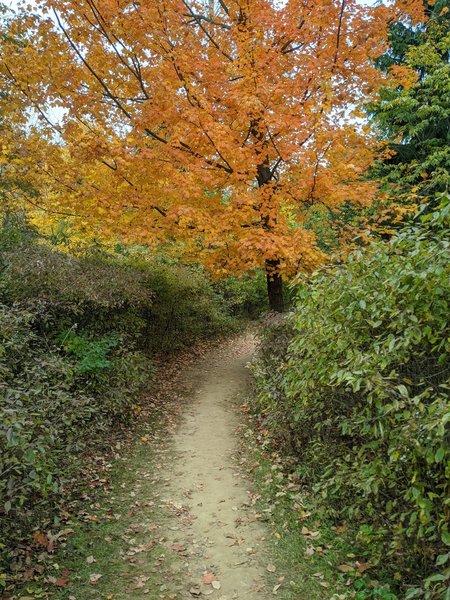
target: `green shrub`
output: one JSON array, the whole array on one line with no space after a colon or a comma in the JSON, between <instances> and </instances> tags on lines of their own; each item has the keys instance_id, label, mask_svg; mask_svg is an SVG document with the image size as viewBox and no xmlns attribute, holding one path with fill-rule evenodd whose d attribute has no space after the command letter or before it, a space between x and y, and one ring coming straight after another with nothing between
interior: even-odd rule
<instances>
[{"instance_id":1,"label":"green shrub","mask_svg":"<svg viewBox=\"0 0 450 600\"><path fill-rule=\"evenodd\" d=\"M388 245L375 245L364 252L355 253L347 263L300 281L298 286L296 307L286 323L275 322L269 328L259 362L255 368L259 388L258 407L276 438L298 456L298 475L315 493L329 514L340 520L345 518L358 527L357 540L365 547L372 562L383 563L383 569L400 572L403 580L402 590L428 576L424 589L430 598L442 598L450 576L448 567L450 478L449 337L448 319L450 298L449 273L449 203L442 205L441 212L426 216L427 224L403 232ZM420 586L410 588L408 597L422 594Z\"/></svg>"},{"instance_id":2,"label":"green shrub","mask_svg":"<svg viewBox=\"0 0 450 600\"><path fill-rule=\"evenodd\" d=\"M137 348L145 328L145 312L152 303L152 296L141 273L120 264L110 264L101 256L74 257L56 251L43 243L36 231L30 236L25 222L7 217L0 233L0 295L0 521L2 557L6 560L9 550L41 522L52 517L65 496L68 482L77 479L82 468L84 454L107 443L111 429L116 420L125 421L131 413L140 390L152 375L151 361Z\"/></svg>"},{"instance_id":3,"label":"green shrub","mask_svg":"<svg viewBox=\"0 0 450 600\"><path fill-rule=\"evenodd\" d=\"M44 331L65 331L75 324L80 331L84 329L101 334L113 331L136 338L145 326L144 314L152 304L153 296L142 273L136 270L101 256L89 255L78 257L59 252L45 244L34 243L1 254L3 269L0 285L0 293L6 303L18 303L34 313L36 324Z\"/></svg>"},{"instance_id":4,"label":"green shrub","mask_svg":"<svg viewBox=\"0 0 450 600\"><path fill-rule=\"evenodd\" d=\"M35 314L35 324L45 333L58 331L63 336L71 327L78 332L86 332L96 338L117 333L147 353L172 351L191 344L197 339L221 333L234 328L233 310L213 285L203 270L143 254L124 256L112 254L93 254L76 257L59 252L43 244L32 244L2 253L3 271L0 281L0 295L6 303L17 302ZM247 295L253 293L252 286L248 285ZM242 303L247 296L242 292Z\"/></svg>"},{"instance_id":5,"label":"green shrub","mask_svg":"<svg viewBox=\"0 0 450 600\"><path fill-rule=\"evenodd\" d=\"M71 328L62 338L62 345L67 352L74 355L78 358L78 363L77 368L80 373L94 373L111 367L113 363L110 356L111 352L118 344L120 340L116 336L104 337L98 340L93 340L84 335L75 335Z\"/></svg>"},{"instance_id":6,"label":"green shrub","mask_svg":"<svg viewBox=\"0 0 450 600\"><path fill-rule=\"evenodd\" d=\"M161 255L153 256L141 249L128 249L126 253L107 253L98 249L72 255L52 247L20 214L7 213L0 228L0 548L4 559L16 543L45 521L57 514L58 505L65 499L69 482L78 478L82 468L84 455L107 443L114 423L129 418L141 389L153 374L151 359L155 353L168 352L193 343L201 338L228 331L236 324L235 314L259 301L253 282L233 283L235 291L227 296L214 286L201 268L184 266Z\"/></svg>"},{"instance_id":7,"label":"green shrub","mask_svg":"<svg viewBox=\"0 0 450 600\"><path fill-rule=\"evenodd\" d=\"M143 342L145 349L150 352L168 352L190 345L199 339L209 337L232 330L236 325L221 296L215 291L209 278L201 268L194 266L186 266L174 261L170 261L163 256L148 256L143 253L123 258L124 264L140 273L145 279L147 288L152 293L153 303L145 309L145 328Z\"/></svg>"},{"instance_id":8,"label":"green shrub","mask_svg":"<svg viewBox=\"0 0 450 600\"><path fill-rule=\"evenodd\" d=\"M3 536L17 538L38 522L41 514L50 514L63 485L80 470L80 455L90 446L104 443L107 432L116 418L125 419L129 413L139 390L152 371L142 355L118 348L110 364L94 369L92 360L88 369L83 362L89 354L82 351L62 353L60 348L37 334L33 327L33 315L21 309L0 305L0 481L0 523Z\"/></svg>"},{"instance_id":9,"label":"green shrub","mask_svg":"<svg viewBox=\"0 0 450 600\"><path fill-rule=\"evenodd\" d=\"M267 287L265 273L260 271L252 274L243 275L241 278L231 277L226 278L216 283L214 287L223 299L223 301L229 313L237 317L252 318L258 318L263 312L268 310Z\"/></svg>"},{"instance_id":10,"label":"green shrub","mask_svg":"<svg viewBox=\"0 0 450 600\"><path fill-rule=\"evenodd\" d=\"M6 210L3 214L0 231L0 252L16 249L34 242L39 236L38 232L27 220L24 214L20 212L15 212Z\"/></svg>"}]
</instances>

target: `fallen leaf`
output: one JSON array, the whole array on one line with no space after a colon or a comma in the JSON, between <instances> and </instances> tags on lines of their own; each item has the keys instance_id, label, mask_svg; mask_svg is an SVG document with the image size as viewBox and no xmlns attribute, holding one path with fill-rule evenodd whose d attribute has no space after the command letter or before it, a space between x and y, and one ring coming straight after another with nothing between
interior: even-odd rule
<instances>
[{"instance_id":1,"label":"fallen leaf","mask_svg":"<svg viewBox=\"0 0 450 600\"><path fill-rule=\"evenodd\" d=\"M273 573L277 570L276 569L275 565L271 564L268 564L266 568L267 571L271 573Z\"/></svg>"},{"instance_id":2,"label":"fallen leaf","mask_svg":"<svg viewBox=\"0 0 450 600\"><path fill-rule=\"evenodd\" d=\"M149 577L147 576L141 576L134 578L134 581L129 587L130 590L135 590L142 589L144 588L146 583L149 579Z\"/></svg>"},{"instance_id":3,"label":"fallen leaf","mask_svg":"<svg viewBox=\"0 0 450 600\"><path fill-rule=\"evenodd\" d=\"M363 573L367 570L372 568L373 566L370 562L362 563L357 562L358 571L361 573Z\"/></svg>"},{"instance_id":4,"label":"fallen leaf","mask_svg":"<svg viewBox=\"0 0 450 600\"><path fill-rule=\"evenodd\" d=\"M307 528L307 527L304 526L301 528L301 532L305 537L316 538L320 536L320 532L318 531L312 531Z\"/></svg>"},{"instance_id":5,"label":"fallen leaf","mask_svg":"<svg viewBox=\"0 0 450 600\"><path fill-rule=\"evenodd\" d=\"M89 564L91 564L97 561L95 559L92 555L86 558L86 562Z\"/></svg>"},{"instance_id":6,"label":"fallen leaf","mask_svg":"<svg viewBox=\"0 0 450 600\"><path fill-rule=\"evenodd\" d=\"M33 538L36 544L43 546L47 546L48 542L48 538L47 537L44 533L40 531L37 531L33 533Z\"/></svg>"},{"instance_id":7,"label":"fallen leaf","mask_svg":"<svg viewBox=\"0 0 450 600\"><path fill-rule=\"evenodd\" d=\"M219 590L221 587L221 583L219 581L215 580L211 582L212 587L216 590Z\"/></svg>"},{"instance_id":8,"label":"fallen leaf","mask_svg":"<svg viewBox=\"0 0 450 600\"><path fill-rule=\"evenodd\" d=\"M102 576L101 574L94 574L96 573L89 575L89 580L91 584L95 585L99 580Z\"/></svg>"},{"instance_id":9,"label":"fallen leaf","mask_svg":"<svg viewBox=\"0 0 450 600\"><path fill-rule=\"evenodd\" d=\"M278 585L275 585L272 591L274 595L275 594L276 595L281 586L281 584L276 584Z\"/></svg>"},{"instance_id":10,"label":"fallen leaf","mask_svg":"<svg viewBox=\"0 0 450 600\"><path fill-rule=\"evenodd\" d=\"M346 564L342 564L338 566L338 570L342 572L343 573L349 573L355 571L355 568L351 565Z\"/></svg>"},{"instance_id":11,"label":"fallen leaf","mask_svg":"<svg viewBox=\"0 0 450 600\"><path fill-rule=\"evenodd\" d=\"M206 584L210 584L217 579L216 575L214 573L208 572L210 573L205 573L202 578L202 583Z\"/></svg>"}]
</instances>

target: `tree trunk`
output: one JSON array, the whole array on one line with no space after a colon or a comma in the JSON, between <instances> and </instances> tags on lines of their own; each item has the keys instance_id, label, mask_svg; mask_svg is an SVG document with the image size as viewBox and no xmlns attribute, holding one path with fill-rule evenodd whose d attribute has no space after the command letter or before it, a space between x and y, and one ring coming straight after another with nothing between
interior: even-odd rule
<instances>
[{"instance_id":1,"label":"tree trunk","mask_svg":"<svg viewBox=\"0 0 450 600\"><path fill-rule=\"evenodd\" d=\"M265 259L265 265L267 286L269 305L272 311L281 313L285 310L283 294L283 282L278 270L280 263L279 259ZM269 155L267 151L267 140L264 142L265 134L258 130L259 124L259 118L251 124L253 128L252 133L263 145L262 149L257 153L262 155L262 159L261 163L257 165L257 179L258 187L261 188L269 184L272 180L274 176L274 170L270 166ZM264 231L269 232L273 229L275 219L272 217L266 207L263 211L261 205L261 221ZM264 132L267 126L264 123Z\"/></svg>"},{"instance_id":2,"label":"tree trunk","mask_svg":"<svg viewBox=\"0 0 450 600\"><path fill-rule=\"evenodd\" d=\"M283 294L283 282L281 277L276 270L279 264L279 260L266 260L266 275L268 295L270 309L276 312L284 312L285 308Z\"/></svg>"}]
</instances>

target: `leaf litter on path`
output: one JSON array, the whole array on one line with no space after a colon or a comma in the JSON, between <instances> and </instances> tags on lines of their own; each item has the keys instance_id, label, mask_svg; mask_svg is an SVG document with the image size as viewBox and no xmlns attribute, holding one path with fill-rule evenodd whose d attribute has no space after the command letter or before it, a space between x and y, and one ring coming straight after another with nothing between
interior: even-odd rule
<instances>
[{"instance_id":1,"label":"leaf litter on path","mask_svg":"<svg viewBox=\"0 0 450 600\"><path fill-rule=\"evenodd\" d=\"M163 477L170 479L168 492L171 498L164 503L179 526L166 528L167 544L181 561L180 568L187 580L193 575L198 577L197 582L188 585L188 592L191 597L209 596L220 591L224 599L239 598L250 600L262 599L267 565L271 566L265 557L265 540L268 536L260 514L255 512L252 494L233 458L238 446L235 431L238 424L237 417L230 408L230 401L236 393L245 387L248 376L244 367L253 349L254 342L243 338L241 349L229 345L216 351L192 377L201 381L191 407L185 414L183 423L174 434L172 464L178 467L167 469ZM240 535L234 533L238 526ZM184 547L188 550L186 557Z\"/></svg>"}]
</instances>

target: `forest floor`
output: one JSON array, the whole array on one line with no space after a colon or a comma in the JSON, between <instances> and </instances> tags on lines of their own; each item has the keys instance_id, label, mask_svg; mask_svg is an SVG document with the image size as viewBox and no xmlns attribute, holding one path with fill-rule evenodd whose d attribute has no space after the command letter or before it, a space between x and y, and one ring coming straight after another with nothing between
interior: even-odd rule
<instances>
[{"instance_id":1,"label":"forest floor","mask_svg":"<svg viewBox=\"0 0 450 600\"><path fill-rule=\"evenodd\" d=\"M30 565L28 580L20 584L20 592L4 596L10 600L52 599L57 600L178 600L209 597L213 600L267 600L275 597L292 600L314 600L345 597L334 595L336 576L326 547L314 549L319 533L303 528L304 535L299 535L297 492L282 476L281 467L275 455L266 451L257 430L245 416L245 398L249 391L250 374L246 366L252 357L256 342L252 332L237 337L207 344L161 363L154 387L143 400L137 425L110 440L113 456L95 456L96 467L86 467L86 491L81 502L75 503L59 532L48 533L48 539L57 540L54 549L42 549L35 565Z\"/></svg>"}]
</instances>

